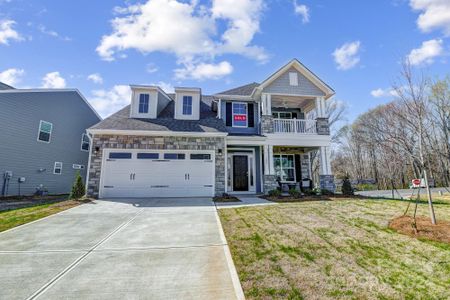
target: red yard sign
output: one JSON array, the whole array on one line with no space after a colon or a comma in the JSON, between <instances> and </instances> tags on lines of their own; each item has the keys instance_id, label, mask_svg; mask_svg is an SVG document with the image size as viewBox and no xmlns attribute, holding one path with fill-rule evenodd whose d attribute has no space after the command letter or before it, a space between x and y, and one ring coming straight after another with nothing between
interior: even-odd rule
<instances>
[{"instance_id":1,"label":"red yard sign","mask_svg":"<svg viewBox=\"0 0 450 300\"><path fill-rule=\"evenodd\" d=\"M245 115L234 115L234 121L246 121L247 116Z\"/></svg>"},{"instance_id":2,"label":"red yard sign","mask_svg":"<svg viewBox=\"0 0 450 300\"><path fill-rule=\"evenodd\" d=\"M414 179L413 178L412 183L417 186L420 185L421 181L420 179Z\"/></svg>"}]
</instances>

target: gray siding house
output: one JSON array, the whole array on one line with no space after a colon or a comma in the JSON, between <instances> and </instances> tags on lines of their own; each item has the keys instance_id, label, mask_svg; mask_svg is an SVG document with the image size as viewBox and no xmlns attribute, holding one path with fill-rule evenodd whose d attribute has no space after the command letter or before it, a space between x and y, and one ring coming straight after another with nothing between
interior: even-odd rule
<instances>
[{"instance_id":1,"label":"gray siding house","mask_svg":"<svg viewBox=\"0 0 450 300\"><path fill-rule=\"evenodd\" d=\"M40 186L50 194L62 194L70 192L76 171L80 171L84 179L87 171L90 142L88 137L85 133L86 129L102 120L77 89L50 90L46 89L15 89L0 83L0 123L3 129L0 133L0 196L11 195L27 195L35 193Z\"/></svg>"},{"instance_id":2,"label":"gray siding house","mask_svg":"<svg viewBox=\"0 0 450 300\"><path fill-rule=\"evenodd\" d=\"M297 60L293 59L260 83L253 82L212 95L204 95L200 88L186 87L175 88L175 94L167 94L158 86L131 86L132 93L129 105L87 130L93 141L91 149L87 192L89 196L102 198L119 197L208 197L225 193L236 194L267 193L276 188L300 188L305 189L316 187L326 190L335 190L330 161L330 147L331 141L326 110L326 101L334 95L334 90ZM320 166L319 175L312 174L311 158L319 154Z\"/></svg>"}]
</instances>

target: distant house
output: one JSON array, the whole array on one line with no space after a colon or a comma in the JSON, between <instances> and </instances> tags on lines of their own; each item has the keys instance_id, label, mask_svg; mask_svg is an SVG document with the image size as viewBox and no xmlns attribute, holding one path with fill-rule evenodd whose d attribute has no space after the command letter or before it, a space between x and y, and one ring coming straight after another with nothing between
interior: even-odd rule
<instances>
[{"instance_id":1,"label":"distant house","mask_svg":"<svg viewBox=\"0 0 450 300\"><path fill-rule=\"evenodd\" d=\"M89 137L85 134L86 129L102 120L77 89L16 89L0 82L0 122L2 129L0 133L0 196L21 194L26 195L35 193L37 189L47 190L49 194L60 194L69 192L77 170L85 177L87 168L90 144Z\"/></svg>"},{"instance_id":2,"label":"distant house","mask_svg":"<svg viewBox=\"0 0 450 300\"><path fill-rule=\"evenodd\" d=\"M334 90L297 60L293 59L261 83L252 83L212 95L204 95L200 88L186 87L175 88L175 94L167 94L158 86L131 85L131 104L87 130L93 141L87 191L90 196L103 198L114 197L188 197L220 195L224 193L239 194L266 193L280 186L284 188L310 188L312 175L310 153L318 150L320 154L319 179L311 184L323 189L334 190L334 178L331 171L330 158L331 139L326 111L326 101L335 94Z\"/></svg>"}]
</instances>

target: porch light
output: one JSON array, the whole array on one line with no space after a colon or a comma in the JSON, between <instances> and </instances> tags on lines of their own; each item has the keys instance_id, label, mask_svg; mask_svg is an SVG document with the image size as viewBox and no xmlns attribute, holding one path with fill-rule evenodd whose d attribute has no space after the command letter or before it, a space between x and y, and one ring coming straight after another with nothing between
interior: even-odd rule
<instances>
[{"instance_id":1,"label":"porch light","mask_svg":"<svg viewBox=\"0 0 450 300\"><path fill-rule=\"evenodd\" d=\"M99 147L95 147L94 154L98 154L100 149Z\"/></svg>"}]
</instances>

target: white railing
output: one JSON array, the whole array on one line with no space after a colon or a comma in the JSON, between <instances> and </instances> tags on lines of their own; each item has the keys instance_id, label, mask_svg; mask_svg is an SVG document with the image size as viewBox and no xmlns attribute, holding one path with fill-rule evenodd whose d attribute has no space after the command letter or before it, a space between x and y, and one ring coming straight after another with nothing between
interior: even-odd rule
<instances>
[{"instance_id":1,"label":"white railing","mask_svg":"<svg viewBox=\"0 0 450 300\"><path fill-rule=\"evenodd\" d=\"M316 120L294 119L273 119L274 133L287 133L310 134L317 134L316 124Z\"/></svg>"}]
</instances>

